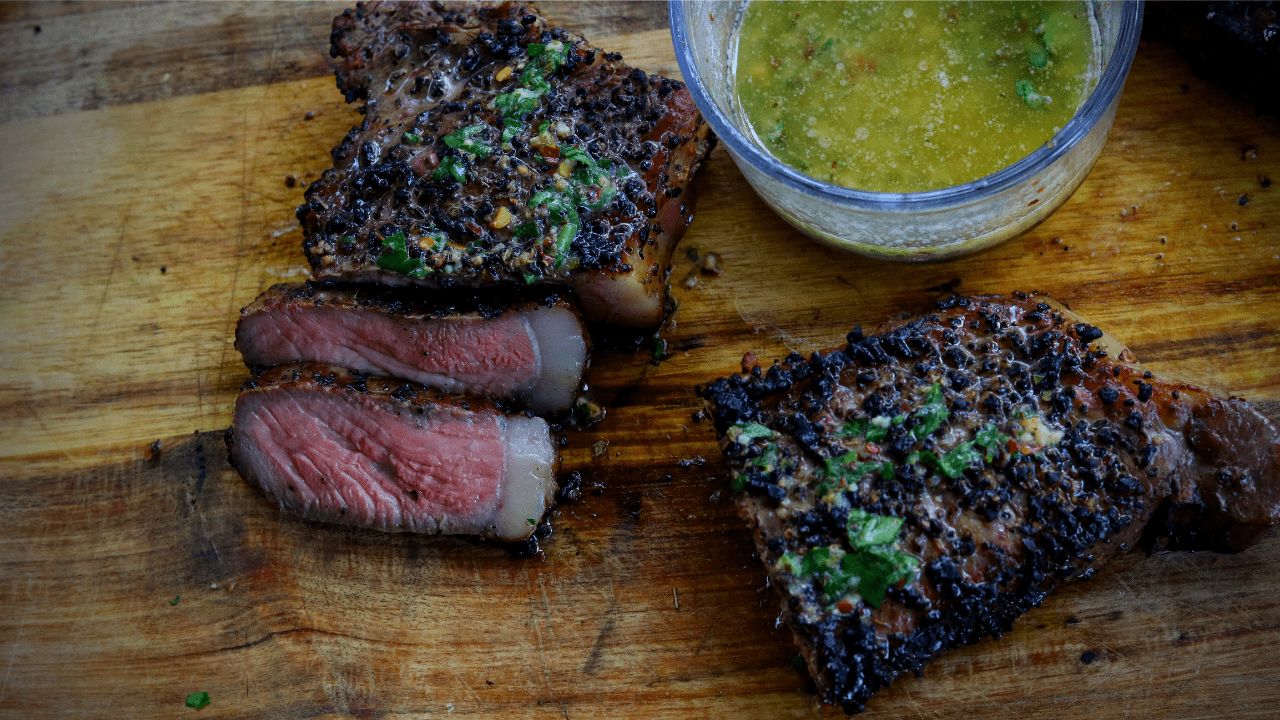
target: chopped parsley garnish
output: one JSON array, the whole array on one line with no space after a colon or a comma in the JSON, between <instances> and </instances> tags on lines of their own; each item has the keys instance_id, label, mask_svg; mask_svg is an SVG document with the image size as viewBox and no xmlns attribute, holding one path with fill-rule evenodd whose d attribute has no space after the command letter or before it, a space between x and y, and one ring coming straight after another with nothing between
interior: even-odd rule
<instances>
[{"instance_id":1,"label":"chopped parsley garnish","mask_svg":"<svg viewBox=\"0 0 1280 720\"><path fill-rule=\"evenodd\" d=\"M851 546L857 549L868 549L878 545L890 545L896 540L904 522L902 518L875 515L856 508L851 509L847 524L848 536Z\"/></svg>"},{"instance_id":2,"label":"chopped parsley garnish","mask_svg":"<svg viewBox=\"0 0 1280 720\"><path fill-rule=\"evenodd\" d=\"M911 432L917 440L927 437L939 429L944 421L948 418L950 413L946 406L943 394L942 385L935 381L926 395L924 405L914 413L921 421Z\"/></svg>"},{"instance_id":3,"label":"chopped parsley garnish","mask_svg":"<svg viewBox=\"0 0 1280 720\"><path fill-rule=\"evenodd\" d=\"M536 238L539 234L539 229L535 222L530 221L513 227L513 236L524 238Z\"/></svg>"},{"instance_id":4,"label":"chopped parsley garnish","mask_svg":"<svg viewBox=\"0 0 1280 720\"><path fill-rule=\"evenodd\" d=\"M460 183L467 183L467 162L486 157L493 153L493 148L477 136L488 129L488 125L478 124L462 128L442 138L447 146L458 151L462 155L448 155L442 158L439 164L431 174L433 180L453 180Z\"/></svg>"},{"instance_id":5,"label":"chopped parsley garnish","mask_svg":"<svg viewBox=\"0 0 1280 720\"><path fill-rule=\"evenodd\" d=\"M507 144L520 133L523 127L522 123L525 116L540 108L542 98L551 88L546 78L556 72L567 60L570 47L559 41L546 44L531 43L526 47L529 58L520 76L520 86L493 99L495 106L503 116L502 143Z\"/></svg>"},{"instance_id":6,"label":"chopped parsley garnish","mask_svg":"<svg viewBox=\"0 0 1280 720\"><path fill-rule=\"evenodd\" d=\"M973 441L961 443L940 457L935 453L928 450L912 453L905 459L908 464L919 462L933 466L950 479L959 479L963 474L964 470L984 460L989 463L995 458L999 451L1011 438L1001 433L995 424L989 423L978 431Z\"/></svg>"},{"instance_id":7,"label":"chopped parsley garnish","mask_svg":"<svg viewBox=\"0 0 1280 720\"><path fill-rule=\"evenodd\" d=\"M858 462L857 452L851 452L837 457L824 459L822 467L817 471L822 480L815 489L820 498L835 490L854 486L869 474L878 474L885 480L891 479L894 474L893 462Z\"/></svg>"},{"instance_id":8,"label":"chopped parsley garnish","mask_svg":"<svg viewBox=\"0 0 1280 720\"><path fill-rule=\"evenodd\" d=\"M533 112L540 106L542 93L523 87L519 87L498 96L494 100L496 108L503 113L504 126L515 125L519 124L523 116Z\"/></svg>"},{"instance_id":9,"label":"chopped parsley garnish","mask_svg":"<svg viewBox=\"0 0 1280 720\"><path fill-rule=\"evenodd\" d=\"M952 479L957 479L961 477L965 469L982 460L983 454L974 449L974 442L968 442L958 445L940 457L930 451L923 451L915 453L908 457L908 462L915 458L923 463L931 465L938 469L941 473Z\"/></svg>"},{"instance_id":10,"label":"chopped parsley garnish","mask_svg":"<svg viewBox=\"0 0 1280 720\"><path fill-rule=\"evenodd\" d=\"M531 518L526 518L526 521L529 525L534 526L537 524L535 519Z\"/></svg>"},{"instance_id":11,"label":"chopped parsley garnish","mask_svg":"<svg viewBox=\"0 0 1280 720\"><path fill-rule=\"evenodd\" d=\"M203 691L188 695L185 702L186 706L195 709L200 709L212 703L208 692Z\"/></svg>"},{"instance_id":12,"label":"chopped parsley garnish","mask_svg":"<svg viewBox=\"0 0 1280 720\"><path fill-rule=\"evenodd\" d=\"M974 443L987 450L985 459L988 463L993 460L995 455L1001 447L1004 447L1011 438L999 432L999 430L993 423L989 423L976 434Z\"/></svg>"},{"instance_id":13,"label":"chopped parsley garnish","mask_svg":"<svg viewBox=\"0 0 1280 720\"><path fill-rule=\"evenodd\" d=\"M876 443L884 441L886 439L891 422L890 418L883 416L870 419L865 435L865 439L869 442Z\"/></svg>"},{"instance_id":14,"label":"chopped parsley garnish","mask_svg":"<svg viewBox=\"0 0 1280 720\"><path fill-rule=\"evenodd\" d=\"M483 158L491 155L494 149L476 136L487 129L488 125L478 124L465 127L443 138L445 144L451 148L457 149L470 154L478 158Z\"/></svg>"},{"instance_id":15,"label":"chopped parsley garnish","mask_svg":"<svg viewBox=\"0 0 1280 720\"><path fill-rule=\"evenodd\" d=\"M919 421L909 432L914 439L922 440L936 432L949 417L950 412L946 405L941 383L934 382L926 393L923 405L911 414ZM856 419L850 420L832 434L839 439L862 437L869 443L881 443L887 438L891 427L903 425L908 419L907 415L879 416L868 419Z\"/></svg>"},{"instance_id":16,"label":"chopped parsley garnish","mask_svg":"<svg viewBox=\"0 0 1280 720\"><path fill-rule=\"evenodd\" d=\"M592 413L591 404L584 400L580 400L573 406L572 411L574 418L578 424L584 425L590 420Z\"/></svg>"},{"instance_id":17,"label":"chopped parsley garnish","mask_svg":"<svg viewBox=\"0 0 1280 720\"><path fill-rule=\"evenodd\" d=\"M766 134L766 138L772 146L780 148L785 148L786 144L784 135L786 130L784 121L778 121L773 129Z\"/></svg>"},{"instance_id":18,"label":"chopped parsley garnish","mask_svg":"<svg viewBox=\"0 0 1280 720\"><path fill-rule=\"evenodd\" d=\"M432 268L427 267L422 259L410 257L408 253L406 239L402 231L383 239L383 251L377 260L377 266L417 278L421 278L433 272ZM426 235L435 241L434 249L439 249L447 242L444 234L437 231Z\"/></svg>"},{"instance_id":19,"label":"chopped parsley garnish","mask_svg":"<svg viewBox=\"0 0 1280 720\"><path fill-rule=\"evenodd\" d=\"M770 444L765 446L761 454L752 460L752 464L763 469L768 470L776 466L778 457L778 448L776 444Z\"/></svg>"},{"instance_id":20,"label":"chopped parsley garnish","mask_svg":"<svg viewBox=\"0 0 1280 720\"><path fill-rule=\"evenodd\" d=\"M437 180L443 180L452 179L460 183L465 183L467 179L465 162L461 157L450 155L441 159L439 164L431 174L432 179Z\"/></svg>"},{"instance_id":21,"label":"chopped parsley garnish","mask_svg":"<svg viewBox=\"0 0 1280 720\"><path fill-rule=\"evenodd\" d=\"M810 576L820 573L831 568L832 564L832 555L831 548L827 547L816 547L809 550L801 559L799 568L802 575Z\"/></svg>"},{"instance_id":22,"label":"chopped parsley garnish","mask_svg":"<svg viewBox=\"0 0 1280 720\"><path fill-rule=\"evenodd\" d=\"M568 146L560 153L563 159L569 160L592 167L596 165L595 161L588 152L579 147L573 146Z\"/></svg>"},{"instance_id":23,"label":"chopped parsley garnish","mask_svg":"<svg viewBox=\"0 0 1280 720\"><path fill-rule=\"evenodd\" d=\"M1023 79L1015 82L1015 90L1028 106L1035 107L1044 107L1049 104L1049 98L1037 93L1029 80Z\"/></svg>"},{"instance_id":24,"label":"chopped parsley garnish","mask_svg":"<svg viewBox=\"0 0 1280 720\"><path fill-rule=\"evenodd\" d=\"M547 44L535 43L528 44L526 48L530 61L526 66L521 77L521 83L529 87L533 87L546 83L546 77L554 73L567 61L570 47L559 40Z\"/></svg>"},{"instance_id":25,"label":"chopped parsley garnish","mask_svg":"<svg viewBox=\"0 0 1280 720\"><path fill-rule=\"evenodd\" d=\"M909 582L915 580L920 562L918 558L888 547L875 547L859 552L847 554L841 560L841 580L848 578L848 585L843 589L837 586L830 589L825 588L828 599L833 601L849 589L854 589L866 602L874 607L879 607L888 588L904 581Z\"/></svg>"},{"instance_id":26,"label":"chopped parsley garnish","mask_svg":"<svg viewBox=\"0 0 1280 720\"><path fill-rule=\"evenodd\" d=\"M522 278L526 285L533 284L539 277L536 273L526 272L522 274Z\"/></svg>"},{"instance_id":27,"label":"chopped parsley garnish","mask_svg":"<svg viewBox=\"0 0 1280 720\"><path fill-rule=\"evenodd\" d=\"M777 443L770 443L763 446L759 455L749 461L747 471L733 477L731 481L731 489L735 492L741 492L745 486L752 468L758 468L761 473L768 474L780 469L785 470L785 467L781 467L785 462L788 467L795 463L782 457Z\"/></svg>"},{"instance_id":28,"label":"chopped parsley garnish","mask_svg":"<svg viewBox=\"0 0 1280 720\"><path fill-rule=\"evenodd\" d=\"M180 594L175 596L173 600L169 602L169 605L173 606L177 605L180 599L181 595Z\"/></svg>"},{"instance_id":29,"label":"chopped parsley garnish","mask_svg":"<svg viewBox=\"0 0 1280 720\"><path fill-rule=\"evenodd\" d=\"M863 436L866 433L868 425L868 420L864 419L855 419L847 423L834 434L840 438L847 438Z\"/></svg>"},{"instance_id":30,"label":"chopped parsley garnish","mask_svg":"<svg viewBox=\"0 0 1280 720\"><path fill-rule=\"evenodd\" d=\"M739 429L738 438L746 437L749 440L761 438L770 438L774 436L774 432L764 425L759 423L749 423L747 424L736 424L730 427Z\"/></svg>"},{"instance_id":31,"label":"chopped parsley garnish","mask_svg":"<svg viewBox=\"0 0 1280 720\"><path fill-rule=\"evenodd\" d=\"M613 176L624 177L631 171L624 163L615 167L606 159L596 160L581 148L566 145L561 151L561 158L579 165L561 187L549 187L534 193L528 202L531 208L546 207L552 224L560 226L555 235L556 257L554 267L560 267L567 258L573 241L582 227L577 207L582 206L592 209L603 209L616 195L616 185Z\"/></svg>"},{"instance_id":32,"label":"chopped parsley garnish","mask_svg":"<svg viewBox=\"0 0 1280 720\"><path fill-rule=\"evenodd\" d=\"M667 350L667 341L654 335L653 340L653 359L655 363L664 360L670 356L670 354Z\"/></svg>"},{"instance_id":33,"label":"chopped parsley garnish","mask_svg":"<svg viewBox=\"0 0 1280 720\"><path fill-rule=\"evenodd\" d=\"M786 552L778 561L779 568L802 580L813 578L821 581L823 596L827 604L833 603L847 593L855 593L873 607L879 607L888 588L903 582L914 581L921 563L918 558L894 548L903 523L901 518L878 516L856 508L850 511L847 527L847 534L851 552L836 546L812 548L801 557Z\"/></svg>"},{"instance_id":34,"label":"chopped parsley garnish","mask_svg":"<svg viewBox=\"0 0 1280 720\"><path fill-rule=\"evenodd\" d=\"M559 268L566 261L573 240L577 235L581 227L581 222L575 210L557 232L555 245L556 251L556 259L553 267Z\"/></svg>"},{"instance_id":35,"label":"chopped parsley garnish","mask_svg":"<svg viewBox=\"0 0 1280 720\"><path fill-rule=\"evenodd\" d=\"M423 140L421 135L409 132L405 132L402 136L402 140L407 143L414 144L418 144Z\"/></svg>"}]
</instances>

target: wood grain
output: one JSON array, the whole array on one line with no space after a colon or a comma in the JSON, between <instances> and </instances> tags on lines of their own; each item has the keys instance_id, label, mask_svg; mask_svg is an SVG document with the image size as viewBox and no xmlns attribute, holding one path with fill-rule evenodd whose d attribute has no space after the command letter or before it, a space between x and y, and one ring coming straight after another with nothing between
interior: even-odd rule
<instances>
[{"instance_id":1,"label":"wood grain","mask_svg":"<svg viewBox=\"0 0 1280 720\"><path fill-rule=\"evenodd\" d=\"M3 717L175 717L187 693L207 689L214 701L199 717L297 718L357 716L764 718L812 714L770 589L724 491L725 476L709 426L694 421L694 385L734 371L746 351L764 359L838 345L848 330L923 310L945 292L1046 291L1124 340L1152 370L1244 396L1280 420L1280 203L1269 180L1280 179L1280 125L1199 80L1162 44L1142 45L1104 155L1072 200L1021 239L966 259L910 267L841 255L800 237L755 198L721 147L696 182L698 214L678 253L671 283L680 306L663 333L672 356L656 365L648 353L600 352L586 380L608 411L603 423L568 435L563 462L589 486L582 500L559 509L541 558L513 560L502 548L465 539L394 536L307 523L283 515L227 468L221 441L238 386L247 375L231 342L238 310L269 284L306 273L293 209L357 114L343 104L321 62L328 43L321 7L195 5L6 6L0 17L0 105L7 143L0 155L0 261L8 271L0 313L0 711ZM953 653L873 700L869 717L1272 717L1280 692L1280 541L1271 536L1242 555L1129 556L1091 581L1060 590L1003 638ZM546 4L561 23L623 33L597 42L649 71L678 75L657 5ZM193 84L164 95L154 83L184 57ZM251 20L240 34L210 31L236 13ZM714 251L721 261L718 277L698 273L699 259ZM55 39L50 48L9 44L20 33Z\"/></svg>"},{"instance_id":2,"label":"wood grain","mask_svg":"<svg viewBox=\"0 0 1280 720\"><path fill-rule=\"evenodd\" d=\"M47 717L174 717L188 692L208 691L214 701L200 716L252 718L454 714L473 717L730 718L808 715L809 702L788 662L794 651L785 632L774 628L778 607L728 501L714 499L723 485L702 468L679 468L668 456L581 463L587 485L602 484L604 490L558 510L541 558L516 561L497 545L322 526L283 515L227 467L220 433L201 433L168 443L158 455L64 476L10 472L0 490L4 510L5 606L0 628L7 667L0 711ZM923 678L902 681L874 701L866 716L1001 717L1012 711L1026 718L1117 717L1271 717L1279 663L1280 603L1274 590L1280 546L1273 538L1240 555L1129 556L1093 581L1064 589L1022 619L1010 635L951 653L928 667Z\"/></svg>"},{"instance_id":3,"label":"wood grain","mask_svg":"<svg viewBox=\"0 0 1280 720\"><path fill-rule=\"evenodd\" d=\"M289 3L287 11L264 2L7 3L0 5L0 123L46 116L302 79L331 77L329 35L332 18L352 3L307 1ZM666 28L665 3L603 1L588 3L553 1L539 4L549 21L571 27L589 39Z\"/></svg>"}]
</instances>

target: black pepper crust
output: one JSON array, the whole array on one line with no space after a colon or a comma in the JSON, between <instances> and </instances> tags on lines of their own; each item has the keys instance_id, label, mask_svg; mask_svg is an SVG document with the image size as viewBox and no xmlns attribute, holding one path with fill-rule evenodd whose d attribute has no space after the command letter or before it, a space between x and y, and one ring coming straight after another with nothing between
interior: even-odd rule
<instances>
[{"instance_id":1,"label":"black pepper crust","mask_svg":"<svg viewBox=\"0 0 1280 720\"><path fill-rule=\"evenodd\" d=\"M865 335L855 328L845 347L805 358L795 353L764 371L759 366L700 388L741 492L738 507L753 529L759 553L782 597L783 617L797 636L821 699L852 713L862 710L870 696L905 672L916 672L941 651L1002 633L1058 584L1090 577L1112 557L1138 543L1165 548L1240 551L1280 519L1280 432L1249 404L1185 384L1152 378L1125 350L1114 358L1091 344L1104 334L1046 298L1016 294L1012 300L994 296L946 299L930 314ZM854 594L835 604L823 596L821 580L798 575L782 559L819 547L851 548L846 528L853 509L903 520L898 547L921 561L917 575L890 588L877 608ZM994 427L1003 441L950 474L919 458L926 453L942 457ZM891 474L873 473L834 488L824 464L850 456L892 466ZM850 435L848 423L893 417L877 442ZM919 411L940 388L946 420L927 433ZM739 438L743 424L764 424L774 436Z\"/></svg>"},{"instance_id":2,"label":"black pepper crust","mask_svg":"<svg viewBox=\"0 0 1280 720\"><path fill-rule=\"evenodd\" d=\"M532 6L513 4L374 3L362 4L335 19L331 42L338 84L349 102L364 100L363 119L332 152L334 165L309 187L297 214L304 229L304 247L316 279L367 281L445 288L533 282L581 286L585 276L627 275L643 285L657 309L632 325L657 324L672 248L693 214L688 184L715 141L683 84L626 66L619 55L598 50L576 35L548 27ZM557 185L561 150L572 145L625 170L612 200L602 208L577 207L582 224L564 262L559 262L547 207L530 207L534 194ZM548 77L551 87L508 144L502 144L503 118L493 99L518 87L531 42L568 45L567 62ZM496 150L486 157L468 158L466 181L432 175L445 159L459 155L445 143L445 136L474 125L486 126L476 138ZM431 271L416 278L378 266L385 239L404 232L408 257ZM583 301L590 319L619 320ZM536 224L535 236L517 236L515 226ZM427 239L444 234L447 244Z\"/></svg>"}]
</instances>

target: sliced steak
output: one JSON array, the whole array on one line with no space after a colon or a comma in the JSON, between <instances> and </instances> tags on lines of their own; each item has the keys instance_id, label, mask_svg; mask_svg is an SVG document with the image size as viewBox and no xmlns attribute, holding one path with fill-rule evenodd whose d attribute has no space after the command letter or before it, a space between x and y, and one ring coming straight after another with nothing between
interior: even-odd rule
<instances>
[{"instance_id":1,"label":"sliced steak","mask_svg":"<svg viewBox=\"0 0 1280 720\"><path fill-rule=\"evenodd\" d=\"M483 400L458 398L425 387L315 363L273 367L249 381L237 401L228 441L232 465L287 510L307 518L392 532L471 534L513 541L529 537L554 496L557 459L547 424L541 418L504 414Z\"/></svg>"},{"instance_id":2,"label":"sliced steak","mask_svg":"<svg viewBox=\"0 0 1280 720\"><path fill-rule=\"evenodd\" d=\"M235 343L250 368L301 362L319 362L413 381L450 392L517 400L536 413L568 410L580 386L588 351L588 338L574 305L556 297L493 304L481 303L472 296L461 297L367 286L303 284L276 284L242 310Z\"/></svg>"},{"instance_id":3,"label":"sliced steak","mask_svg":"<svg viewBox=\"0 0 1280 720\"><path fill-rule=\"evenodd\" d=\"M311 185L297 214L305 232L304 246L316 279L437 287L542 284L569 285L576 291L589 321L643 327L656 325L662 317L671 252L692 217L691 179L714 142L684 85L625 66L620 57L591 47L583 38L548 27L532 8L509 2L500 6L373 2L335 18L331 52L337 60L337 82L349 102L364 99L364 120L332 151L334 166Z\"/></svg>"},{"instance_id":4,"label":"sliced steak","mask_svg":"<svg viewBox=\"0 0 1280 720\"><path fill-rule=\"evenodd\" d=\"M1237 551L1255 541L1280 518L1280 432L1250 404L1183 383L1153 378L1123 350L1117 358L1095 345L1104 333L1038 297L955 299L939 304L938 312L865 335L857 328L844 348L806 358L794 354L773 367L715 381L702 389L731 467L742 513L754 531L757 546L823 700L859 712L872 694L946 649L1002 633L1056 585L1089 576L1145 536L1165 547Z\"/></svg>"}]
</instances>

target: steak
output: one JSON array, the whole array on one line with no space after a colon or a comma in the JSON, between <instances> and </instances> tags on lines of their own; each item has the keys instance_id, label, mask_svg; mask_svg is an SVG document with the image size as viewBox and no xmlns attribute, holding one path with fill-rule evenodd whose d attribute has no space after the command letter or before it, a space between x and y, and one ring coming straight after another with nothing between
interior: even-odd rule
<instances>
[{"instance_id":1,"label":"steak","mask_svg":"<svg viewBox=\"0 0 1280 720\"><path fill-rule=\"evenodd\" d=\"M465 393L519 401L536 413L568 410L580 386L588 351L588 338L574 305L555 296L496 305L479 302L473 297L458 297L368 286L342 285L326 286L310 283L275 285L242 310L235 343L250 368L301 362L316 362L405 379L454 393Z\"/></svg>"},{"instance_id":2,"label":"steak","mask_svg":"<svg viewBox=\"0 0 1280 720\"><path fill-rule=\"evenodd\" d=\"M1000 635L1058 584L1090 577L1111 559L1141 542L1149 547L1240 551L1280 519L1280 432L1242 399L1219 397L1193 385L1159 379L1136 364L1128 350L1106 349L1105 334L1042 297L953 298L938 304L936 312L865 335L856 328L843 348L805 358L795 353L772 367L714 381L701 390L723 445L741 513L752 528L758 549L822 700L857 713L873 693L949 648Z\"/></svg>"},{"instance_id":3,"label":"steak","mask_svg":"<svg viewBox=\"0 0 1280 720\"><path fill-rule=\"evenodd\" d=\"M364 120L332 150L334 165L309 187L297 214L304 231L304 247L316 279L417 285L435 288L538 284L568 285L576 292L588 320L637 327L656 326L663 316L671 253L692 216L691 179L715 141L683 84L623 65L620 55L599 50L564 30L550 29L531 7L508 2L498 6L374 2L346 11L335 20L331 41L338 86L349 102L364 100Z\"/></svg>"},{"instance_id":4,"label":"steak","mask_svg":"<svg viewBox=\"0 0 1280 720\"><path fill-rule=\"evenodd\" d=\"M395 532L471 534L515 542L531 535L554 495L557 459L547 423L540 418L504 414L487 401L452 396L420 386L315 363L274 367L248 381L238 399L227 439L232 466L287 510L308 519Z\"/></svg>"}]
</instances>

